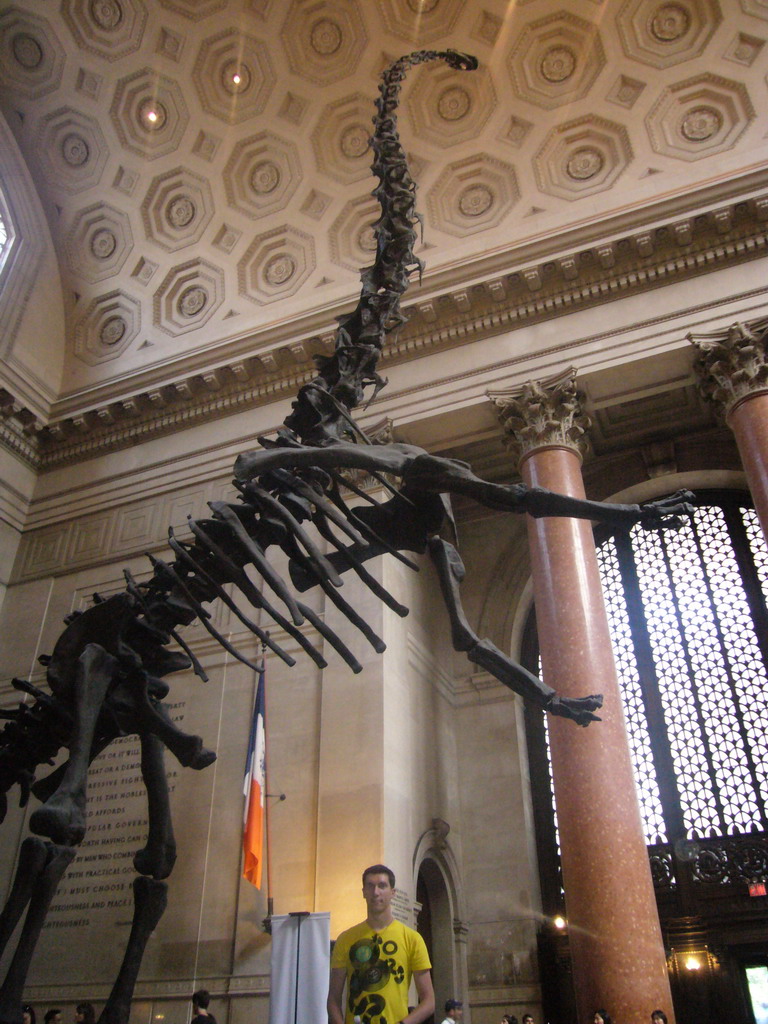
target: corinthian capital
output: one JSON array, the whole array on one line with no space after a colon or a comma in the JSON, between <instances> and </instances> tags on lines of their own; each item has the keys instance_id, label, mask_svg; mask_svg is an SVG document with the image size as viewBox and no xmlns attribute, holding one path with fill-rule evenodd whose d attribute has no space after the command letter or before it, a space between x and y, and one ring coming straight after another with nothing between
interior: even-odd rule
<instances>
[{"instance_id":1,"label":"corinthian capital","mask_svg":"<svg viewBox=\"0 0 768 1024\"><path fill-rule=\"evenodd\" d=\"M527 382L518 387L502 391L486 392L496 409L497 416L503 428L507 447L520 459L535 449L554 446L571 448L581 455L589 447L586 434L591 422L581 408L580 397L575 384L576 370L572 368L566 372L544 380Z\"/></svg>"},{"instance_id":2,"label":"corinthian capital","mask_svg":"<svg viewBox=\"0 0 768 1024\"><path fill-rule=\"evenodd\" d=\"M736 403L750 395L768 392L768 357L766 353L766 344L768 340L768 317L741 323L736 323L722 330L701 334L688 333L687 338L697 349L698 355L695 365L700 391L704 398L715 404L722 415L726 417Z\"/></svg>"}]
</instances>

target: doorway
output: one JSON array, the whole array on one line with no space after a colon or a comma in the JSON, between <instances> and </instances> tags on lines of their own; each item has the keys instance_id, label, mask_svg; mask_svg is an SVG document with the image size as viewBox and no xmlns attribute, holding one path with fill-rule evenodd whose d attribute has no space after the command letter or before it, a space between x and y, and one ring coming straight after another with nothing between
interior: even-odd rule
<instances>
[{"instance_id":1,"label":"doorway","mask_svg":"<svg viewBox=\"0 0 768 1024\"><path fill-rule=\"evenodd\" d=\"M421 907L418 920L418 931L425 940L432 964L432 974L435 992L436 1018L441 1021L445 1001L450 998L462 998L459 974L457 966L453 924L454 916L451 898L442 869L436 861L428 856L422 862L418 872L416 895Z\"/></svg>"}]
</instances>

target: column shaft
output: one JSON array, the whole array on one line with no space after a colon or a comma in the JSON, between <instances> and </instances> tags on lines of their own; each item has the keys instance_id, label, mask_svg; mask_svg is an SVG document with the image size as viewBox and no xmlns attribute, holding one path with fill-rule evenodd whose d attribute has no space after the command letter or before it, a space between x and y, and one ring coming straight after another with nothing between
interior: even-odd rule
<instances>
[{"instance_id":1,"label":"column shaft","mask_svg":"<svg viewBox=\"0 0 768 1024\"><path fill-rule=\"evenodd\" d=\"M726 420L735 437L749 486L764 535L768 538L768 394L760 392L742 399L732 407Z\"/></svg>"},{"instance_id":2,"label":"column shaft","mask_svg":"<svg viewBox=\"0 0 768 1024\"><path fill-rule=\"evenodd\" d=\"M563 696L581 696L601 691L605 698L601 721L584 729L560 718L549 718L552 759L573 970L580 1024L590 1021L593 1010L603 1006L622 1024L645 1022L654 1008L661 1007L673 1021L672 1003L663 944L638 805L619 690L590 523L581 519L527 518L538 629L545 682ZM568 446L537 447L523 458L521 469L525 483L581 498L585 497L578 453Z\"/></svg>"}]
</instances>

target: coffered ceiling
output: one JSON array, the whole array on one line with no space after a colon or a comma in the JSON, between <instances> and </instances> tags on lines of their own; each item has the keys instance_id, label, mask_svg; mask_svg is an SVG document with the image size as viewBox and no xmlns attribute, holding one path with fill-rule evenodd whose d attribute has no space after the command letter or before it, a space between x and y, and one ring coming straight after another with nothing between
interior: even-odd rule
<instances>
[{"instance_id":1,"label":"coffered ceiling","mask_svg":"<svg viewBox=\"0 0 768 1024\"><path fill-rule=\"evenodd\" d=\"M355 299L359 269L371 260L375 216L368 139L378 73L388 61L415 48L457 48L477 55L480 69L464 75L437 63L415 70L405 87L399 122L426 218L421 254L428 266L421 292L408 296L423 326L483 317L484 303L509 311L549 287L550 298L586 275L593 281L628 259L636 269L660 244L647 225L672 224L663 246L695 248L703 233L750 235L768 212L761 197L768 125L768 0L218 0L0 0L0 103L41 196L57 254L66 306L65 371L52 420L93 415L94 410L166 402L196 379L213 392L307 367L310 351L329 345L334 315Z\"/></svg>"}]
</instances>

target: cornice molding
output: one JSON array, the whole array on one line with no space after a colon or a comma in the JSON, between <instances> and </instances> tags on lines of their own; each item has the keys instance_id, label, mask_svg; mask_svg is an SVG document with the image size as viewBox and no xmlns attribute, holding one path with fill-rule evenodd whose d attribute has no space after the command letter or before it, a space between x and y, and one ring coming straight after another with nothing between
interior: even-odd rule
<instances>
[{"instance_id":1,"label":"cornice molding","mask_svg":"<svg viewBox=\"0 0 768 1024\"><path fill-rule=\"evenodd\" d=\"M406 309L410 321L389 344L383 363L386 367L552 318L764 256L768 250L768 194L602 242L533 265L477 280L468 287L423 288ZM292 394L313 375L312 354L331 351L334 337L330 312L327 329L264 353L192 373L184 379L174 379L126 397L77 410L44 423L5 390L0 444L40 471L75 463L146 440L268 404Z\"/></svg>"}]
</instances>

